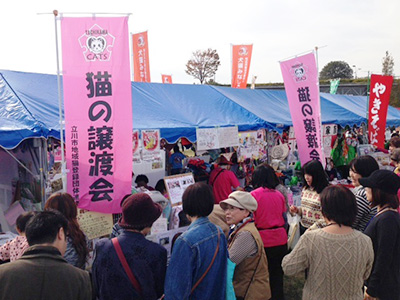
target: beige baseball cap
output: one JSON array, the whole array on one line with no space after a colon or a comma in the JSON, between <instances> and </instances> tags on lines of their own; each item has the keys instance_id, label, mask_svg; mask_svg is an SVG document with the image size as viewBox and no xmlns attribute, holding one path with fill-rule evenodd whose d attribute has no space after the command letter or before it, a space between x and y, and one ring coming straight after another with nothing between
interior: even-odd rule
<instances>
[{"instance_id":1,"label":"beige baseball cap","mask_svg":"<svg viewBox=\"0 0 400 300\"><path fill-rule=\"evenodd\" d=\"M258 204L256 200L249 192L239 191L235 191L230 194L227 199L220 202L220 205L222 209L226 209L227 205L230 205L241 209L245 209L251 212L253 212L257 210Z\"/></svg>"}]
</instances>

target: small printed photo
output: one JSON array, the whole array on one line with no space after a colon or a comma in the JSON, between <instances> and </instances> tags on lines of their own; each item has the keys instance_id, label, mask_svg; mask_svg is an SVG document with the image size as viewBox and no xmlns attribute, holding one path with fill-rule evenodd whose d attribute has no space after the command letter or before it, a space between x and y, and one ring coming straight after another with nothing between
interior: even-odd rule
<instances>
[{"instance_id":1,"label":"small printed photo","mask_svg":"<svg viewBox=\"0 0 400 300\"><path fill-rule=\"evenodd\" d=\"M168 185L169 189L179 188L181 187L179 181L180 180L176 180L178 181L168 182Z\"/></svg>"},{"instance_id":2,"label":"small printed photo","mask_svg":"<svg viewBox=\"0 0 400 300\"><path fill-rule=\"evenodd\" d=\"M170 237L164 237L166 238L162 238L159 240L159 244L162 246L164 246L170 243L169 238Z\"/></svg>"}]
</instances>

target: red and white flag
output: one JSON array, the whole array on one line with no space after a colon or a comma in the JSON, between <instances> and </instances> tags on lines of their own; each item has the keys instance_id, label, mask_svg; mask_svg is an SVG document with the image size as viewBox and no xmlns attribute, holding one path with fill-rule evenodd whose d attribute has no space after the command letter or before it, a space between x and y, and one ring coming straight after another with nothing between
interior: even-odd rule
<instances>
[{"instance_id":1,"label":"red and white flag","mask_svg":"<svg viewBox=\"0 0 400 300\"><path fill-rule=\"evenodd\" d=\"M172 75L163 75L162 73L162 83L168 84L172 84Z\"/></svg>"},{"instance_id":2,"label":"red and white flag","mask_svg":"<svg viewBox=\"0 0 400 300\"><path fill-rule=\"evenodd\" d=\"M393 76L385 76L372 74L371 77L369 107L368 129L369 133L369 143L377 147L384 148L385 134L388 107L390 98L391 91L393 80Z\"/></svg>"},{"instance_id":3,"label":"red and white flag","mask_svg":"<svg viewBox=\"0 0 400 300\"><path fill-rule=\"evenodd\" d=\"M151 82L150 78L149 55L148 42L147 31L135 34L132 35L133 47L133 63L134 77L134 81L139 82Z\"/></svg>"},{"instance_id":4,"label":"red and white flag","mask_svg":"<svg viewBox=\"0 0 400 300\"><path fill-rule=\"evenodd\" d=\"M246 88L250 65L253 45L232 45L232 82L231 86L234 88Z\"/></svg>"}]
</instances>

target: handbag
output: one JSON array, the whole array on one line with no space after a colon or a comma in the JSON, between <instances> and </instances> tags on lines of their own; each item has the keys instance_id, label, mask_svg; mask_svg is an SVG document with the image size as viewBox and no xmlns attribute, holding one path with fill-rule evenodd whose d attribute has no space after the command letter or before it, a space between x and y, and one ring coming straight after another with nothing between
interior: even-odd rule
<instances>
[{"instance_id":1,"label":"handbag","mask_svg":"<svg viewBox=\"0 0 400 300\"><path fill-rule=\"evenodd\" d=\"M197 287L202 281L205 277L211 268L216 258L217 254L219 250L220 240L220 232L217 226L218 238L218 240L216 249L214 255L210 264L206 270L203 274L195 284L192 288L190 294L192 295L194 291Z\"/></svg>"},{"instance_id":2,"label":"handbag","mask_svg":"<svg viewBox=\"0 0 400 300\"><path fill-rule=\"evenodd\" d=\"M122 251L120 244L117 238L116 237L112 239L111 240L113 245L115 249L119 259L124 269L134 288L139 294L141 297L142 293L142 290L140 285L136 278L132 272L126 260L125 256Z\"/></svg>"},{"instance_id":3,"label":"handbag","mask_svg":"<svg viewBox=\"0 0 400 300\"><path fill-rule=\"evenodd\" d=\"M293 250L297 243L300 237L300 226L299 224L300 220L300 216L296 215L292 217L293 216L288 215L289 230L288 233L288 240L287 245L289 250Z\"/></svg>"},{"instance_id":4,"label":"handbag","mask_svg":"<svg viewBox=\"0 0 400 300\"><path fill-rule=\"evenodd\" d=\"M287 143L283 143L283 142L280 138L278 141L278 144L272 147L271 150L271 156L273 159L282 160L283 160L288 156L289 152L289 147Z\"/></svg>"},{"instance_id":5,"label":"handbag","mask_svg":"<svg viewBox=\"0 0 400 300\"><path fill-rule=\"evenodd\" d=\"M233 278L236 265L234 262L232 262L228 257L227 259L227 275L226 294L226 300L236 300L236 298L233 283Z\"/></svg>"},{"instance_id":6,"label":"handbag","mask_svg":"<svg viewBox=\"0 0 400 300\"><path fill-rule=\"evenodd\" d=\"M192 295L194 291L197 287L202 281L205 277L211 268L215 260L219 250L220 240L220 232L218 228L219 227L215 227L217 228L218 236L218 240L216 249L213 257L212 260L206 270L203 274L198 280L192 288L190 293L190 297ZM159 299L162 300L165 298L165 295L164 295ZM234 299L233 297L232 299ZM233 278L233 275L232 276Z\"/></svg>"}]
</instances>

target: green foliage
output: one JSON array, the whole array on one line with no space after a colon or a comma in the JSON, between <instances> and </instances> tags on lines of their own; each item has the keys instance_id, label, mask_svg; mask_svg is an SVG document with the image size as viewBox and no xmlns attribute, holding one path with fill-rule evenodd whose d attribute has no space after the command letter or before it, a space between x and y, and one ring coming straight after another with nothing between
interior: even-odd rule
<instances>
[{"instance_id":1,"label":"green foliage","mask_svg":"<svg viewBox=\"0 0 400 300\"><path fill-rule=\"evenodd\" d=\"M216 50L210 48L206 50L198 50L194 52L192 57L187 63L185 72L190 75L199 80L201 84L205 83L207 78L212 78L215 74L220 64L219 56Z\"/></svg>"},{"instance_id":2,"label":"green foliage","mask_svg":"<svg viewBox=\"0 0 400 300\"><path fill-rule=\"evenodd\" d=\"M326 64L322 70L321 69L320 75L320 79L339 79L337 78L344 79L349 79L353 77L353 71L349 65L349 64L343 61L333 61Z\"/></svg>"},{"instance_id":3,"label":"green foliage","mask_svg":"<svg viewBox=\"0 0 400 300\"><path fill-rule=\"evenodd\" d=\"M395 107L400 107L400 79L396 79L393 81L393 85L392 87L390 100L389 104Z\"/></svg>"}]
</instances>

